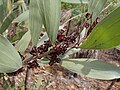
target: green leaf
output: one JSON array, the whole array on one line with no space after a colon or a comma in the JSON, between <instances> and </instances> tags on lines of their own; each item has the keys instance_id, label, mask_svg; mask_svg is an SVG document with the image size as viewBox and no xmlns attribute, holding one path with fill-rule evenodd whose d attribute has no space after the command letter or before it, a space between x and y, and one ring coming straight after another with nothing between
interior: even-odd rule
<instances>
[{"instance_id":1,"label":"green leaf","mask_svg":"<svg viewBox=\"0 0 120 90\"><path fill-rule=\"evenodd\" d=\"M31 39L30 30L26 32L21 39L16 45L17 46L15 46L18 51L22 54L24 54L24 53L27 48L29 44Z\"/></svg>"},{"instance_id":2,"label":"green leaf","mask_svg":"<svg viewBox=\"0 0 120 90\"><path fill-rule=\"evenodd\" d=\"M95 19L100 13L104 7L107 1L108 0L90 0L88 6L88 12L93 13L92 16L93 22Z\"/></svg>"},{"instance_id":3,"label":"green leaf","mask_svg":"<svg viewBox=\"0 0 120 90\"><path fill-rule=\"evenodd\" d=\"M87 3L88 3L88 0L61 0L61 2L71 3L74 4Z\"/></svg>"},{"instance_id":4,"label":"green leaf","mask_svg":"<svg viewBox=\"0 0 120 90\"><path fill-rule=\"evenodd\" d=\"M10 0L3 0L4 13L4 15L5 17L12 8L12 4Z\"/></svg>"},{"instance_id":5,"label":"green leaf","mask_svg":"<svg viewBox=\"0 0 120 90\"><path fill-rule=\"evenodd\" d=\"M103 61L91 59L70 59L68 60L63 60L62 66L63 66L68 69L81 75L83 75L87 77L98 79L104 80L108 80L120 78L120 68L117 67L109 63Z\"/></svg>"},{"instance_id":6,"label":"green leaf","mask_svg":"<svg viewBox=\"0 0 120 90\"><path fill-rule=\"evenodd\" d=\"M27 11L27 5L26 5L24 0L21 1L23 1L22 6L21 4L22 10L23 12ZM29 15L28 14L28 16L29 16Z\"/></svg>"},{"instance_id":7,"label":"green leaf","mask_svg":"<svg viewBox=\"0 0 120 90\"><path fill-rule=\"evenodd\" d=\"M1 34L8 28L11 23L15 18L18 12L18 10L14 10L16 11L12 11L4 20L0 28L0 32Z\"/></svg>"},{"instance_id":8,"label":"green leaf","mask_svg":"<svg viewBox=\"0 0 120 90\"><path fill-rule=\"evenodd\" d=\"M93 30L92 32L86 40L80 47L80 48L91 49L108 49L113 48L120 44L120 28L119 30L120 22L120 7L119 7L115 10L105 18L99 23L98 24Z\"/></svg>"},{"instance_id":9,"label":"green leaf","mask_svg":"<svg viewBox=\"0 0 120 90\"><path fill-rule=\"evenodd\" d=\"M69 50L65 53L66 54L60 55L60 58L64 59L69 58L69 55L76 53L81 50L79 49L81 48L73 48Z\"/></svg>"},{"instance_id":10,"label":"green leaf","mask_svg":"<svg viewBox=\"0 0 120 90\"><path fill-rule=\"evenodd\" d=\"M40 31L41 33L42 27L42 19L39 13L39 9L40 9L38 6L38 0L31 0L30 5L29 15L30 21L30 25L31 37L33 46L36 46L38 42ZM40 1L41 1L42 0L40 0Z\"/></svg>"},{"instance_id":11,"label":"green leaf","mask_svg":"<svg viewBox=\"0 0 120 90\"><path fill-rule=\"evenodd\" d=\"M19 55L16 50L12 45L7 39L0 35L0 73L8 73L16 71L22 67L22 61Z\"/></svg>"},{"instance_id":12,"label":"green leaf","mask_svg":"<svg viewBox=\"0 0 120 90\"><path fill-rule=\"evenodd\" d=\"M61 6L60 8L61 2L60 0L38 0L39 4L38 2L39 10L39 12L41 16L43 23L47 32L48 36L50 39L53 44L56 40L57 34L59 28L60 18Z\"/></svg>"},{"instance_id":13,"label":"green leaf","mask_svg":"<svg viewBox=\"0 0 120 90\"><path fill-rule=\"evenodd\" d=\"M17 22L20 23L29 19L29 10L28 10L24 12L17 17L13 22Z\"/></svg>"}]
</instances>

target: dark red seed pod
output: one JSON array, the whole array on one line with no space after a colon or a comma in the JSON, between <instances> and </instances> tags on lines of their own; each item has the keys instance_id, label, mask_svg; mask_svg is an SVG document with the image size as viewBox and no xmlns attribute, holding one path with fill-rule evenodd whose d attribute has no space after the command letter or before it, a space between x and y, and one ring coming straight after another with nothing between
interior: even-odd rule
<instances>
[{"instance_id":1,"label":"dark red seed pod","mask_svg":"<svg viewBox=\"0 0 120 90\"><path fill-rule=\"evenodd\" d=\"M34 46L30 52L31 55L36 56L37 55L37 51L36 46L35 48Z\"/></svg>"},{"instance_id":2,"label":"dark red seed pod","mask_svg":"<svg viewBox=\"0 0 120 90\"><path fill-rule=\"evenodd\" d=\"M38 49L38 53L41 54L45 51Z\"/></svg>"},{"instance_id":3,"label":"dark red seed pod","mask_svg":"<svg viewBox=\"0 0 120 90\"><path fill-rule=\"evenodd\" d=\"M96 20L95 20L92 25L93 29L95 27L97 23Z\"/></svg>"},{"instance_id":4,"label":"dark red seed pod","mask_svg":"<svg viewBox=\"0 0 120 90\"><path fill-rule=\"evenodd\" d=\"M70 40L71 43L74 43L76 41L76 37L73 35L71 35L69 40Z\"/></svg>"},{"instance_id":5,"label":"dark red seed pod","mask_svg":"<svg viewBox=\"0 0 120 90\"><path fill-rule=\"evenodd\" d=\"M39 67L39 65L35 59L34 61L32 61L28 62L28 68L35 68Z\"/></svg>"},{"instance_id":6,"label":"dark red seed pod","mask_svg":"<svg viewBox=\"0 0 120 90\"><path fill-rule=\"evenodd\" d=\"M65 35L58 35L57 38L58 41L61 42L65 40Z\"/></svg>"},{"instance_id":7,"label":"dark red seed pod","mask_svg":"<svg viewBox=\"0 0 120 90\"><path fill-rule=\"evenodd\" d=\"M62 30L62 29L58 31L58 34L62 34L66 31L64 30Z\"/></svg>"},{"instance_id":8,"label":"dark red seed pod","mask_svg":"<svg viewBox=\"0 0 120 90\"><path fill-rule=\"evenodd\" d=\"M48 63L51 67L54 63L54 60L50 60L50 62Z\"/></svg>"},{"instance_id":9,"label":"dark red seed pod","mask_svg":"<svg viewBox=\"0 0 120 90\"><path fill-rule=\"evenodd\" d=\"M88 20L92 18L92 14L88 13L87 12L85 16Z\"/></svg>"},{"instance_id":10,"label":"dark red seed pod","mask_svg":"<svg viewBox=\"0 0 120 90\"><path fill-rule=\"evenodd\" d=\"M44 34L42 31L40 34L41 38Z\"/></svg>"},{"instance_id":11,"label":"dark red seed pod","mask_svg":"<svg viewBox=\"0 0 120 90\"><path fill-rule=\"evenodd\" d=\"M90 24L89 26L89 23L86 22L84 25L85 28L89 28Z\"/></svg>"},{"instance_id":12,"label":"dark red seed pod","mask_svg":"<svg viewBox=\"0 0 120 90\"><path fill-rule=\"evenodd\" d=\"M61 61L61 59L60 58L56 58L55 62L56 60L56 63L60 63Z\"/></svg>"},{"instance_id":13,"label":"dark red seed pod","mask_svg":"<svg viewBox=\"0 0 120 90\"><path fill-rule=\"evenodd\" d=\"M100 22L100 18L98 16L96 19L96 23Z\"/></svg>"}]
</instances>

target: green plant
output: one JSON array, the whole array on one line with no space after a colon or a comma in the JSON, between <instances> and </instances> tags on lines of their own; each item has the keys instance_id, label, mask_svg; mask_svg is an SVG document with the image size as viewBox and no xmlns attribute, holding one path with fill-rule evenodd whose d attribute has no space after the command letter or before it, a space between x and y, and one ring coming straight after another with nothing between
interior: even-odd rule
<instances>
[{"instance_id":1,"label":"green plant","mask_svg":"<svg viewBox=\"0 0 120 90\"><path fill-rule=\"evenodd\" d=\"M61 1L66 2L68 1L66 0L30 0L29 10L27 10L27 7L24 1L25 0L20 0L16 2L16 1L12 0L12 2L10 3L13 5L7 5L10 6L15 6L10 8L10 10L4 12L9 12L9 14L0 14L0 25L0 34L1 32L0 39L0 73L19 73L26 65L27 67L27 72L26 76L27 78L29 73L28 73L31 68L35 68L42 64L47 63L50 65L57 63L66 68L85 76L97 79L108 80L120 78L120 68L117 67L109 63L93 59L70 59L68 56L77 52L81 49L91 49L96 50L100 49L101 50L113 48L119 45L120 45L120 40L119 42L120 36L119 26L120 24L120 8L119 6L112 12L102 20L100 22L99 20L99 16L105 5L107 1L107 0L72 0L68 3L72 3L87 4L88 9L87 13L86 10L79 15L80 17L79 23L77 25L77 29L73 32L69 31L69 29L64 29L64 25L72 19L69 20L62 25L62 29L58 27L60 27L60 19ZM15 24L13 23L17 23L17 29L14 34L10 32L9 28L10 24ZM6 3L10 1L11 1L11 0L7 0L3 4L3 0L0 0L0 10L3 10L3 6L8 4ZM31 46L29 53L28 51L28 55L25 59L23 56L28 46ZM27 30L23 32L21 32L21 28L23 29L27 28ZM27 83L26 81L25 85L26 90L29 88L27 86L26 88ZM15 42L15 47L11 44ZM29 0L27 0L27 4L29 4ZM10 35L10 37L7 36ZM41 77L40 80L41 82Z\"/></svg>"}]
</instances>

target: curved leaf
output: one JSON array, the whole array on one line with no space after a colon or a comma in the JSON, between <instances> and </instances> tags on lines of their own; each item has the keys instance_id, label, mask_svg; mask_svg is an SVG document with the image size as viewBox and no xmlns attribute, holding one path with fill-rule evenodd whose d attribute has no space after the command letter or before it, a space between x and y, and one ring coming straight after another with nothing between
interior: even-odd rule
<instances>
[{"instance_id":1,"label":"curved leaf","mask_svg":"<svg viewBox=\"0 0 120 90\"><path fill-rule=\"evenodd\" d=\"M93 59L71 59L67 60L63 60L62 66L63 66L68 69L81 75L83 75L87 77L98 79L105 80L109 80L113 79L120 78L120 68L117 67L111 64L106 62Z\"/></svg>"},{"instance_id":2,"label":"curved leaf","mask_svg":"<svg viewBox=\"0 0 120 90\"><path fill-rule=\"evenodd\" d=\"M120 23L120 7L119 7L115 10L105 18L99 23L98 24L93 30L92 32L86 40L80 47L80 48L91 49L107 49L115 47L120 44L120 27L119 29Z\"/></svg>"},{"instance_id":3,"label":"curved leaf","mask_svg":"<svg viewBox=\"0 0 120 90\"><path fill-rule=\"evenodd\" d=\"M38 42L40 31L41 33L42 27L42 19L39 13L39 9L40 9L38 6L38 0L31 0L30 5L29 15L30 21L30 25L31 37L33 46L36 46ZM41 1L42 0L40 0L40 1Z\"/></svg>"},{"instance_id":4,"label":"curved leaf","mask_svg":"<svg viewBox=\"0 0 120 90\"><path fill-rule=\"evenodd\" d=\"M74 4L87 3L88 3L88 0L61 0L61 2L71 3Z\"/></svg>"},{"instance_id":5,"label":"curved leaf","mask_svg":"<svg viewBox=\"0 0 120 90\"><path fill-rule=\"evenodd\" d=\"M20 23L29 19L29 10L28 10L24 12L17 17L13 22L17 22Z\"/></svg>"},{"instance_id":6,"label":"curved leaf","mask_svg":"<svg viewBox=\"0 0 120 90\"><path fill-rule=\"evenodd\" d=\"M24 53L27 48L29 44L31 39L30 31L31 30L27 31L16 45L17 46L15 46L18 51L22 54L24 54Z\"/></svg>"},{"instance_id":7,"label":"curved leaf","mask_svg":"<svg viewBox=\"0 0 120 90\"><path fill-rule=\"evenodd\" d=\"M13 72L17 70L22 67L22 61L19 55L15 49L12 45L7 39L0 35L0 73L8 73Z\"/></svg>"},{"instance_id":8,"label":"curved leaf","mask_svg":"<svg viewBox=\"0 0 120 90\"><path fill-rule=\"evenodd\" d=\"M57 34L59 28L60 18L60 14L61 10L60 12L61 9L60 4L61 6L61 1L59 0L38 0L39 4L38 2L39 10L39 12L41 16L43 23L47 32L48 36L53 44L56 40Z\"/></svg>"},{"instance_id":9,"label":"curved leaf","mask_svg":"<svg viewBox=\"0 0 120 90\"><path fill-rule=\"evenodd\" d=\"M0 32L1 34L8 28L11 23L15 18L18 12L18 10L14 10L16 11L12 11L5 19L2 24L0 28Z\"/></svg>"},{"instance_id":10,"label":"curved leaf","mask_svg":"<svg viewBox=\"0 0 120 90\"><path fill-rule=\"evenodd\" d=\"M92 16L93 22L95 19L100 13L104 7L107 1L108 0L90 0L88 6L88 12L93 13Z\"/></svg>"}]
</instances>

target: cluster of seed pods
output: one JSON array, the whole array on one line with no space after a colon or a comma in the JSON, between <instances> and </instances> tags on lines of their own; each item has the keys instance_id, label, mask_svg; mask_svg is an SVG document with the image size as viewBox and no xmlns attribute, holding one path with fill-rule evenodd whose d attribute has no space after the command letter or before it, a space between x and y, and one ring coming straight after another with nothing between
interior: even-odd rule
<instances>
[{"instance_id":1,"label":"cluster of seed pods","mask_svg":"<svg viewBox=\"0 0 120 90\"><path fill-rule=\"evenodd\" d=\"M63 54L65 53L67 49L71 47L71 45L75 44L77 39L79 35L79 31L78 33L76 29L76 32L71 33L73 34L68 35L64 34L66 33L66 30L62 30L62 29L58 31L56 42L53 46L50 41L50 40L44 42L44 44L39 46L40 47L35 48L37 47L33 47L30 53L30 54L34 56L38 56L48 51L50 47L52 48L49 50L53 50L54 51L49 54L48 55L50 61L49 64L52 65L55 63L59 63L61 60L62 59L58 58L58 55ZM84 21L84 23L83 27L87 28L88 30L87 35L89 35L93 29L97 24L99 22L99 18L97 17L94 22L90 23L88 23L88 20L92 20L92 14L88 13L85 15L86 21Z\"/></svg>"}]
</instances>

